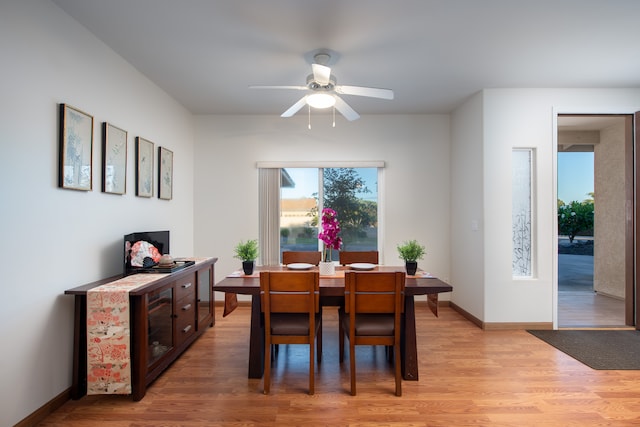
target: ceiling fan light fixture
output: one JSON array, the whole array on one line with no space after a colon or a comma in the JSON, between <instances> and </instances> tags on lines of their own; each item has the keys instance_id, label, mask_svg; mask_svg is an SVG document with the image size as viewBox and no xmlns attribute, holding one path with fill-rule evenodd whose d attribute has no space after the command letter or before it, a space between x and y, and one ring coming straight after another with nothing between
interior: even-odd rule
<instances>
[{"instance_id":1,"label":"ceiling fan light fixture","mask_svg":"<svg viewBox=\"0 0 640 427\"><path fill-rule=\"evenodd\" d=\"M336 101L334 96L330 94L324 93L313 93L315 94L308 95L306 99L307 104L313 108L322 109L328 108L334 106Z\"/></svg>"}]
</instances>

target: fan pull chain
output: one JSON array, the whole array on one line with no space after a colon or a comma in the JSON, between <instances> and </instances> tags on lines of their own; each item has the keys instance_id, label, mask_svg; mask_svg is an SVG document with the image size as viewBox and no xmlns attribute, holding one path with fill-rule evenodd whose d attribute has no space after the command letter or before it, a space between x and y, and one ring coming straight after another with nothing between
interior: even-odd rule
<instances>
[{"instance_id":1,"label":"fan pull chain","mask_svg":"<svg viewBox=\"0 0 640 427\"><path fill-rule=\"evenodd\" d=\"M333 120L332 127L335 128L335 104L333 107Z\"/></svg>"},{"instance_id":2,"label":"fan pull chain","mask_svg":"<svg viewBox=\"0 0 640 427\"><path fill-rule=\"evenodd\" d=\"M311 127L311 108L309 104L308 106L308 128L310 131Z\"/></svg>"}]
</instances>

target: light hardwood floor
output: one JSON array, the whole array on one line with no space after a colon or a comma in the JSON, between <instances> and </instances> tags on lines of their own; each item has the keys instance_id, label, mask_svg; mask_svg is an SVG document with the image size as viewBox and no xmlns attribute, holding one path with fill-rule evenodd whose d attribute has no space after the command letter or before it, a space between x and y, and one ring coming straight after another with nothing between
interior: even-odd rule
<instances>
[{"instance_id":1,"label":"light hardwood floor","mask_svg":"<svg viewBox=\"0 0 640 427\"><path fill-rule=\"evenodd\" d=\"M625 304L623 300L598 294L593 292L584 292L558 291L558 324L559 328L614 328L625 327Z\"/></svg>"},{"instance_id":2,"label":"light hardwood floor","mask_svg":"<svg viewBox=\"0 0 640 427\"><path fill-rule=\"evenodd\" d=\"M385 360L382 349L358 348L358 396L349 396L348 363L338 364L337 313L332 309L325 309L323 362L317 370L315 396L307 395L307 352L302 346L283 346L274 367L271 395L263 395L262 380L247 380L249 308L243 306L226 318L221 318L218 309L215 327L209 330L151 386L143 400L135 402L124 396L88 396L76 401L69 401L39 425L44 426L357 426L375 425L396 426L640 426L640 371L599 371L593 370L522 330L500 331L482 331L449 307L440 308L440 318L434 318L423 302L417 302L417 319L420 381L403 381L403 397L394 397L394 383L390 366Z\"/></svg>"}]
</instances>

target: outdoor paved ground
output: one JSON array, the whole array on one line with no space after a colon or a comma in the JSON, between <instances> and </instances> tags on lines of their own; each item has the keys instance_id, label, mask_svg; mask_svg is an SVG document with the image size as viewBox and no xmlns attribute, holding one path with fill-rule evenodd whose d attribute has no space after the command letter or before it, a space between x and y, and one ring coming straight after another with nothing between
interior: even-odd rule
<instances>
[{"instance_id":1,"label":"outdoor paved ground","mask_svg":"<svg viewBox=\"0 0 640 427\"><path fill-rule=\"evenodd\" d=\"M593 238L578 237L571 243L568 238L561 236L558 240L558 291L589 291L593 292Z\"/></svg>"},{"instance_id":2,"label":"outdoor paved ground","mask_svg":"<svg viewBox=\"0 0 640 427\"><path fill-rule=\"evenodd\" d=\"M585 255L558 254L558 291L593 291L593 256Z\"/></svg>"}]
</instances>

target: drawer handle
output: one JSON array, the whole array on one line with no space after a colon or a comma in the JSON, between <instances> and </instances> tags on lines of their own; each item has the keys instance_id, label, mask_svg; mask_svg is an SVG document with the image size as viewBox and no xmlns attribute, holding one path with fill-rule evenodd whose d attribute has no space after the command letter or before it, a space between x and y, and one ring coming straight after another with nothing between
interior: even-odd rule
<instances>
[{"instance_id":1,"label":"drawer handle","mask_svg":"<svg viewBox=\"0 0 640 427\"><path fill-rule=\"evenodd\" d=\"M186 311L190 309L192 305L190 304L188 304L182 307L183 312L184 311Z\"/></svg>"},{"instance_id":2,"label":"drawer handle","mask_svg":"<svg viewBox=\"0 0 640 427\"><path fill-rule=\"evenodd\" d=\"M192 286L192 283L184 283L186 284L182 284L182 288L185 289L186 289Z\"/></svg>"},{"instance_id":3,"label":"drawer handle","mask_svg":"<svg viewBox=\"0 0 640 427\"><path fill-rule=\"evenodd\" d=\"M186 326L183 330L184 333L188 332L192 327L192 325L187 325L189 326Z\"/></svg>"}]
</instances>

